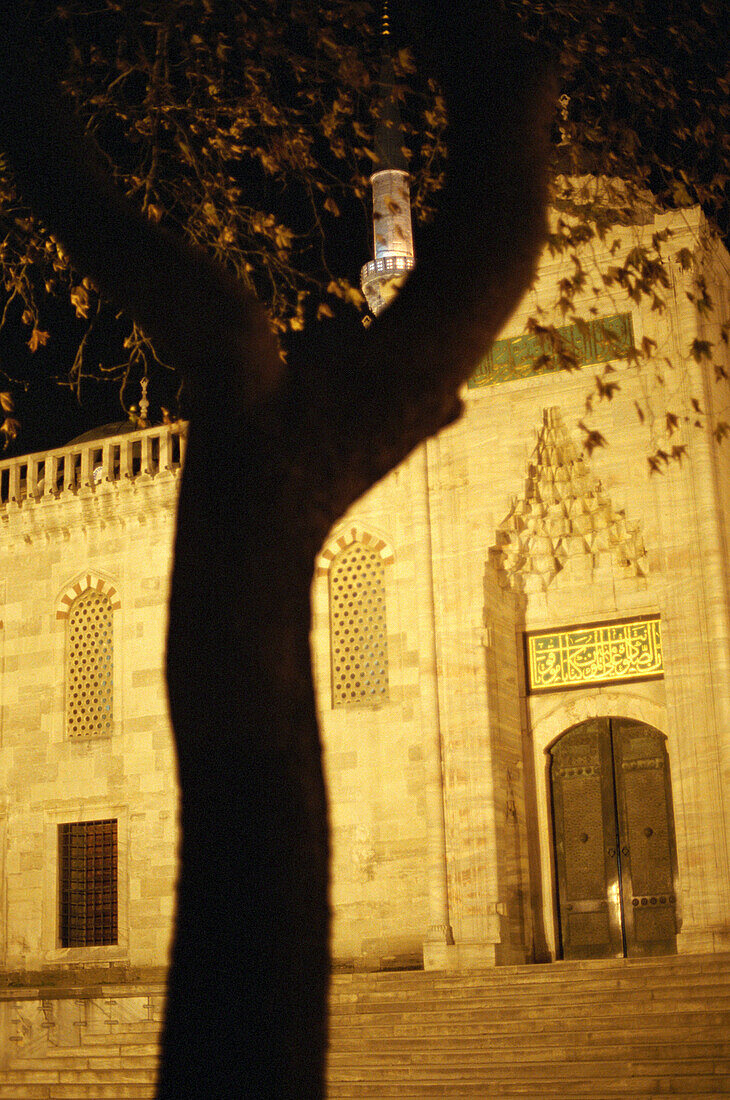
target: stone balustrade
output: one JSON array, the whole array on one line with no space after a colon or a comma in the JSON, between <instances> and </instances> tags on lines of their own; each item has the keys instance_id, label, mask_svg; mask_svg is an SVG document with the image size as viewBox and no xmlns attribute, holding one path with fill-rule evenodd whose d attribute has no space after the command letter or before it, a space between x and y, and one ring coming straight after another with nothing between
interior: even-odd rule
<instances>
[{"instance_id":1,"label":"stone balustrade","mask_svg":"<svg viewBox=\"0 0 730 1100\"><path fill-rule=\"evenodd\" d=\"M73 444L60 449L21 456L0 462L0 510L15 506L27 507L46 498L60 498L83 491L95 491L107 484L153 478L162 474L175 477L181 469L184 460L187 425L184 421Z\"/></svg>"},{"instance_id":2,"label":"stone balustrade","mask_svg":"<svg viewBox=\"0 0 730 1100\"><path fill-rule=\"evenodd\" d=\"M413 256L395 254L380 257L370 261L363 265L361 271L361 280L366 282L376 277L407 273L415 267L415 260Z\"/></svg>"}]
</instances>

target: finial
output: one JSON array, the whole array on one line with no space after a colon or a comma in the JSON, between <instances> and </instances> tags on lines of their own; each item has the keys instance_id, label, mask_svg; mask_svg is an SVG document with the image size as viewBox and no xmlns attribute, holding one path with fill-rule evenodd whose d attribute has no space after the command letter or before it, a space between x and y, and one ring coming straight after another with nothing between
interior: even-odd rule
<instances>
[{"instance_id":1,"label":"finial","mask_svg":"<svg viewBox=\"0 0 730 1100\"><path fill-rule=\"evenodd\" d=\"M149 408L149 402L147 398L148 379L145 375L141 380L141 398L139 404L141 426L148 426L148 420L147 416Z\"/></svg>"},{"instance_id":2,"label":"finial","mask_svg":"<svg viewBox=\"0 0 730 1100\"><path fill-rule=\"evenodd\" d=\"M389 20L388 5L387 0L384 0L383 8L382 27L382 36L386 37L390 35Z\"/></svg>"}]
</instances>

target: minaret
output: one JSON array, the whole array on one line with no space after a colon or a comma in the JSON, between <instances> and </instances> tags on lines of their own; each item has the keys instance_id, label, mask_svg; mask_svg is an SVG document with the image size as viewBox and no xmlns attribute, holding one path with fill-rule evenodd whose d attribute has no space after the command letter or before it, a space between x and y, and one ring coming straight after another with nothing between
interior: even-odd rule
<instances>
[{"instance_id":1,"label":"minaret","mask_svg":"<svg viewBox=\"0 0 730 1100\"><path fill-rule=\"evenodd\" d=\"M382 43L383 47L380 83L383 94L383 112L375 133L375 152L381 166L370 178L373 194L374 259L364 265L361 271L362 289L372 313L376 315L391 301L415 263L412 234L409 180L406 160L402 150L402 128L399 108L393 92L395 81L390 42L390 32L386 0L383 11Z\"/></svg>"}]
</instances>

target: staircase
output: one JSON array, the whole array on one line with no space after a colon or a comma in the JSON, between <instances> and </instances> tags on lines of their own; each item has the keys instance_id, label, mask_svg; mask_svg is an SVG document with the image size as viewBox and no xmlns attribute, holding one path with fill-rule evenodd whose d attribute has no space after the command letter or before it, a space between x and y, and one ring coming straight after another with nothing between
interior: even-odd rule
<instances>
[{"instance_id":1,"label":"staircase","mask_svg":"<svg viewBox=\"0 0 730 1100\"><path fill-rule=\"evenodd\" d=\"M160 983L140 983L136 985L115 984L91 989L39 990L36 998L26 997L11 1001L4 998L4 1048L0 1053L0 1100L154 1100L158 1060L158 1040L164 1004L164 986Z\"/></svg>"},{"instance_id":2,"label":"staircase","mask_svg":"<svg viewBox=\"0 0 730 1100\"><path fill-rule=\"evenodd\" d=\"M538 1100L589 1097L593 1100L648 1097L730 1097L730 954L641 960L612 960L501 968L470 973L406 972L334 977L332 997L328 1100L396 1097L402 1100L529 1097Z\"/></svg>"},{"instance_id":3,"label":"staircase","mask_svg":"<svg viewBox=\"0 0 730 1100\"><path fill-rule=\"evenodd\" d=\"M487 1100L514 1097L607 1100L653 1097L730 1097L730 954L627 961L575 962L452 973L414 971L334 976L332 984L328 1100L367 1098L410 1100ZM3 999L4 1050L0 1052L0 1100L153 1100L163 996L162 986L131 989L119 986L47 997Z\"/></svg>"}]
</instances>

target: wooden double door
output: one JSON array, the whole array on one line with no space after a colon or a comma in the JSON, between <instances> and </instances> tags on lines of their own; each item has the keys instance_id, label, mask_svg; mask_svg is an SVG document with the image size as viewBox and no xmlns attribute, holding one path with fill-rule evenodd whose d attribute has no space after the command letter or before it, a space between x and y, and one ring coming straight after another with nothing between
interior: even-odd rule
<instances>
[{"instance_id":1,"label":"wooden double door","mask_svg":"<svg viewBox=\"0 0 730 1100\"><path fill-rule=\"evenodd\" d=\"M589 958L667 954L676 952L675 847L669 769L664 736L651 726L621 718L607 718L588 721L567 730L549 750L560 933L563 958Z\"/></svg>"}]
</instances>

